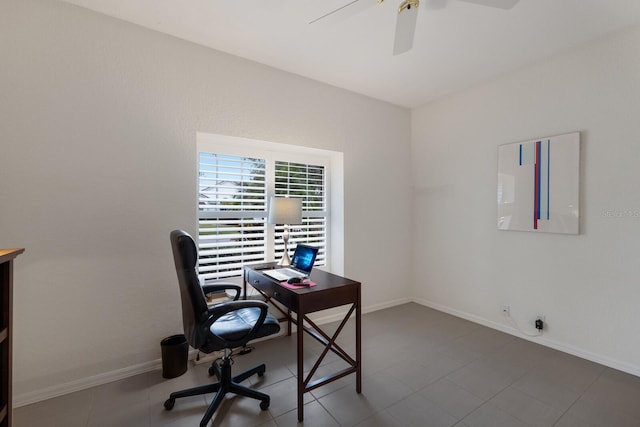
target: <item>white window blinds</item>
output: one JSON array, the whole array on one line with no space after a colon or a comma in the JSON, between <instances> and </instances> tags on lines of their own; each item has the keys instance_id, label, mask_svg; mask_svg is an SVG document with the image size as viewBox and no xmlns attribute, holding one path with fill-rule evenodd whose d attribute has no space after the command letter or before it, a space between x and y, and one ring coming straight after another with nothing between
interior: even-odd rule
<instances>
[{"instance_id":1,"label":"white window blinds","mask_svg":"<svg viewBox=\"0 0 640 427\"><path fill-rule=\"evenodd\" d=\"M303 200L303 224L290 226L290 236L289 247L291 251L299 243L307 243L320 248L315 266L325 265L327 257L327 228L328 220L326 171L327 166L321 162L276 160L287 157L287 153L255 153L255 157L204 152L200 152L198 158L199 162L198 197L198 218L199 274L208 279L219 279L242 275L242 265L252 264L280 259L284 248L282 236L283 226L268 226L267 221L268 195L297 197Z\"/></svg>"},{"instance_id":2,"label":"white window blinds","mask_svg":"<svg viewBox=\"0 0 640 427\"><path fill-rule=\"evenodd\" d=\"M241 275L243 264L264 261L266 242L266 160L260 159L200 152L199 157L199 206L198 210L199 224L199 273L206 278L216 279Z\"/></svg>"},{"instance_id":3,"label":"white window blinds","mask_svg":"<svg viewBox=\"0 0 640 427\"><path fill-rule=\"evenodd\" d=\"M325 181L325 167L321 165L314 165L280 161L275 161L275 195L302 198L302 225L290 225L290 242L297 243L306 243L319 248L318 255L315 265L325 265L326 259L327 219ZM277 226L275 232L276 241L274 259L281 259L284 248L282 237L284 226Z\"/></svg>"}]
</instances>

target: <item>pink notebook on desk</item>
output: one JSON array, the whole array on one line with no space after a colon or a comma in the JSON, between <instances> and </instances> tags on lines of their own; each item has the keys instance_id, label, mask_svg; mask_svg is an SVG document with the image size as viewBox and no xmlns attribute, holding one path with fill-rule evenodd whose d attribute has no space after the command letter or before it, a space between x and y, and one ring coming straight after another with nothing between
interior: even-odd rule
<instances>
[{"instance_id":1,"label":"pink notebook on desk","mask_svg":"<svg viewBox=\"0 0 640 427\"><path fill-rule=\"evenodd\" d=\"M290 289L301 289L315 286L318 285L314 282L310 282L303 284L305 285L290 284L285 281L279 283L281 284L281 285Z\"/></svg>"}]
</instances>

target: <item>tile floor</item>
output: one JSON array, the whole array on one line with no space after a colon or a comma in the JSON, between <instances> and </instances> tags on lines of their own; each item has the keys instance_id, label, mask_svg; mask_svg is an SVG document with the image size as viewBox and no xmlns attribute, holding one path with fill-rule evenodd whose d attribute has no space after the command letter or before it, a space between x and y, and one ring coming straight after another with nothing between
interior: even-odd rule
<instances>
[{"instance_id":1,"label":"tile floor","mask_svg":"<svg viewBox=\"0 0 640 427\"><path fill-rule=\"evenodd\" d=\"M475 427L523 426L594 427L640 426L640 378L581 359L415 304L408 304L363 315L363 392L359 396L355 391L355 377L351 375L305 395L305 427L357 427L409 427L442 426ZM165 381L157 371L15 409L14 427L50 426L71 427L123 426L128 427L162 427L197 426L212 396L178 399L172 411L163 410L163 403L170 392L208 381L207 365L190 365L188 372L177 378ZM235 358L234 373L265 361L268 370L263 378L254 377L246 381L270 394L271 405L268 411L260 411L258 402L247 398L229 397L212 419L212 426L263 427L298 426L295 393L295 347L292 337L281 337L256 344L253 353ZM329 371L344 364L331 354L320 369ZM310 359L321 350L318 344L305 347ZM344 332L348 338L353 338L353 324L348 324ZM342 342L345 348L353 350L353 343L345 338Z\"/></svg>"}]
</instances>

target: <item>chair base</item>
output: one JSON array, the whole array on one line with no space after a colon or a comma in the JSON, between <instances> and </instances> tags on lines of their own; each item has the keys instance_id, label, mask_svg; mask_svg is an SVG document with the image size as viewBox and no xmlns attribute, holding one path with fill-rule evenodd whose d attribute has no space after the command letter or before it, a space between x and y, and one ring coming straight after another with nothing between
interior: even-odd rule
<instances>
[{"instance_id":1,"label":"chair base","mask_svg":"<svg viewBox=\"0 0 640 427\"><path fill-rule=\"evenodd\" d=\"M251 369L233 377L231 375L231 366L232 362L230 356L224 356L220 367L212 366L216 376L219 380L218 382L171 393L169 399L165 401L164 406L166 410L170 410L174 407L176 398L200 395L210 393L216 393L200 423L200 427L206 427L216 410L220 405L227 393L231 393L256 399L261 401L260 406L262 410L267 410L270 404L270 396L240 384L238 384L256 373L260 378L264 375L266 368L265 364L259 365Z\"/></svg>"}]
</instances>

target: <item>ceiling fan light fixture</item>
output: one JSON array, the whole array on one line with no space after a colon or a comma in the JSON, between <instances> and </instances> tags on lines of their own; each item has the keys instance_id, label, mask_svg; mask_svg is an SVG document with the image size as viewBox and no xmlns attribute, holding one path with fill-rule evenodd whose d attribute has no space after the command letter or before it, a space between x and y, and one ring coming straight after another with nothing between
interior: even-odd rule
<instances>
[{"instance_id":1,"label":"ceiling fan light fixture","mask_svg":"<svg viewBox=\"0 0 640 427\"><path fill-rule=\"evenodd\" d=\"M418 8L420 3L419 4L419 0L404 0L400 5L398 11L399 14L405 10L409 10L413 7L414 8Z\"/></svg>"},{"instance_id":2,"label":"ceiling fan light fixture","mask_svg":"<svg viewBox=\"0 0 640 427\"><path fill-rule=\"evenodd\" d=\"M398 55L411 50L413 46L420 0L402 0L398 9L393 52L393 55ZM364 11L376 4L381 4L386 0L344 0L349 2L345 5L311 21L310 24L314 24L320 22L325 23L340 21ZM502 9L510 9L517 4L520 0L459 0L465 2ZM447 0L422 0L427 9L434 8L443 8Z\"/></svg>"}]
</instances>

